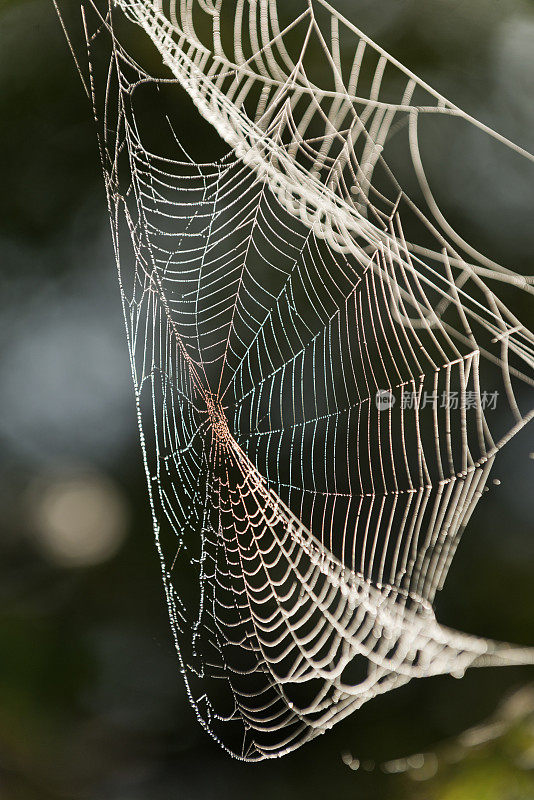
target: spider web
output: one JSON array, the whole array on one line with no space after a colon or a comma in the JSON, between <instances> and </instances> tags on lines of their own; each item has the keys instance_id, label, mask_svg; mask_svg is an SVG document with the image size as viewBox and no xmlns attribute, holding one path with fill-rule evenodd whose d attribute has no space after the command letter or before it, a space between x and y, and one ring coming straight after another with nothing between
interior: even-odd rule
<instances>
[{"instance_id":1,"label":"spider web","mask_svg":"<svg viewBox=\"0 0 534 800\"><path fill-rule=\"evenodd\" d=\"M112 5L87 2L82 9L91 70L78 69L94 105L109 203L147 479L171 625L189 698L202 725L232 754L249 761L282 755L329 728L369 700L417 677L448 673L460 676L468 666L533 662L532 652L453 631L437 624L431 605L445 578L463 531L484 490L496 453L533 416L527 391L532 386L533 336L504 303L511 290L531 295L531 281L477 253L445 220L429 186L419 139L424 120L467 125L496 140L530 166L533 157L457 108L382 50L324 0L309 0L282 25L275 0L118 0ZM199 164L182 149L179 129L157 108L161 91L181 88L228 146L226 156ZM168 71L155 77L131 55L132 22L143 29ZM407 193L389 165L391 161L410 165L417 191ZM170 133L170 155L149 144L156 125ZM100 75L92 52L100 41L110 50L106 70ZM151 97L149 119L139 112L138 97ZM498 414L489 401L498 397Z\"/></svg>"}]
</instances>

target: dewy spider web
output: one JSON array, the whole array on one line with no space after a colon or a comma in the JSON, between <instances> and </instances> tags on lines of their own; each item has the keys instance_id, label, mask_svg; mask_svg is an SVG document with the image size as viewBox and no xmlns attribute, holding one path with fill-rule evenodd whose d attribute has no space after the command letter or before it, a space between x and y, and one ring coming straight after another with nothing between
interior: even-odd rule
<instances>
[{"instance_id":1,"label":"dewy spider web","mask_svg":"<svg viewBox=\"0 0 534 800\"><path fill-rule=\"evenodd\" d=\"M201 724L231 753L248 761L282 755L327 729L372 698L422 675L462 674L468 666L533 662L532 651L457 633L439 625L431 608L435 594L442 586L461 535L483 491L496 453L533 415L524 402L532 385L533 337L502 301L504 290L532 293L531 281L483 257L449 226L432 195L418 141L422 119L454 119L500 141L529 167L533 157L468 116L387 55L324 0L308 0L285 27L279 23L276 0L120 0L104 8L86 2L83 17L90 58L97 41L107 40L111 55L104 85L91 70L85 85L95 104L150 498L172 628L189 697ZM138 94L177 83L229 147L228 155L212 163L196 163L185 154L174 126L171 158L147 143L158 120L155 102L147 126L136 111ZM143 29L170 71L166 78L151 77L127 51L121 34L135 32L131 22ZM417 199L408 196L388 165L389 152L411 165L419 187ZM498 390L498 414L486 402Z\"/></svg>"}]
</instances>

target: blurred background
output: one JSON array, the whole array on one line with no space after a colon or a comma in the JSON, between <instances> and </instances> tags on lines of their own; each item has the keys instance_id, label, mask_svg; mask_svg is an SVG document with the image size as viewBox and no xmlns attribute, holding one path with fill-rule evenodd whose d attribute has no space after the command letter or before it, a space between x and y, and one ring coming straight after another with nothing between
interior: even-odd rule
<instances>
[{"instance_id":1,"label":"blurred background","mask_svg":"<svg viewBox=\"0 0 534 800\"><path fill-rule=\"evenodd\" d=\"M329 733L282 760L249 766L231 760L201 730L188 706L171 638L147 502L120 301L91 112L51 2L40 0L0 0L0 150L3 160L0 200L0 574L0 800L195 800L203 798L350 798L383 800L532 800L534 796L534 676L531 668L471 671L460 681L447 677L420 681L375 700ZM336 5L360 27L457 104L532 151L534 147L534 4L523 0L338 0ZM463 630L517 643L534 644L533 439L527 427L497 459L493 482L473 517L436 608L439 621ZM475 176L461 193L452 192L455 176L444 171L442 189L450 211L490 257L505 258L506 265L532 273L533 174L506 164L506 191L499 196L479 193ZM461 141L455 156L456 172L464 177L505 168ZM183 128L196 131L194 112L184 104ZM79 8L66 9L66 21L79 31Z\"/></svg>"}]
</instances>

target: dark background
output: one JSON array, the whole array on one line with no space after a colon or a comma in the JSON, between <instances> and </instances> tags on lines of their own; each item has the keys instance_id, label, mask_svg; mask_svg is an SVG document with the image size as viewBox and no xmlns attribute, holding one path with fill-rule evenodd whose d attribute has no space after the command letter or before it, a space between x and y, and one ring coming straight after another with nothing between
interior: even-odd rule
<instances>
[{"instance_id":1,"label":"dark background","mask_svg":"<svg viewBox=\"0 0 534 800\"><path fill-rule=\"evenodd\" d=\"M534 693L532 668L475 670L460 682L448 677L420 681L372 702L326 735L282 760L249 766L231 760L200 729L186 700L169 629L146 494L120 303L95 136L89 108L51 2L44 0L0 0L0 151L2 158L0 205L0 356L0 800L88 799L93 800L191 800L198 798L361 798L393 800L526 800L534 798ZM401 60L468 111L531 150L534 119L534 5L518 0L346 0L336 5ZM533 628L532 433L527 427L499 457L493 473L502 483L491 486L475 513L437 605L438 620L465 631L531 645ZM442 171L441 198L449 212L488 254L532 274L533 176L523 163L489 160L488 153L459 140L455 145L454 170ZM498 191L482 194L476 176L492 170ZM184 103L183 127L195 132L195 113ZM67 21L79 27L77 3L65 4ZM454 181L462 175L462 192Z\"/></svg>"}]
</instances>

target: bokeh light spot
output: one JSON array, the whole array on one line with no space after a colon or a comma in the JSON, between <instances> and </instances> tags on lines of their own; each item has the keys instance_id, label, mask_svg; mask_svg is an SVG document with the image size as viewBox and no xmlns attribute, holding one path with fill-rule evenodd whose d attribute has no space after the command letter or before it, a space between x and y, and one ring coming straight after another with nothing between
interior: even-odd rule
<instances>
[{"instance_id":1,"label":"bokeh light spot","mask_svg":"<svg viewBox=\"0 0 534 800\"><path fill-rule=\"evenodd\" d=\"M118 488L106 477L98 473L81 473L77 472L43 480L33 493L32 513L36 538L44 556L54 564L65 567L80 567L96 565L109 560L119 549L125 538L127 526L127 511L125 502Z\"/></svg>"}]
</instances>

